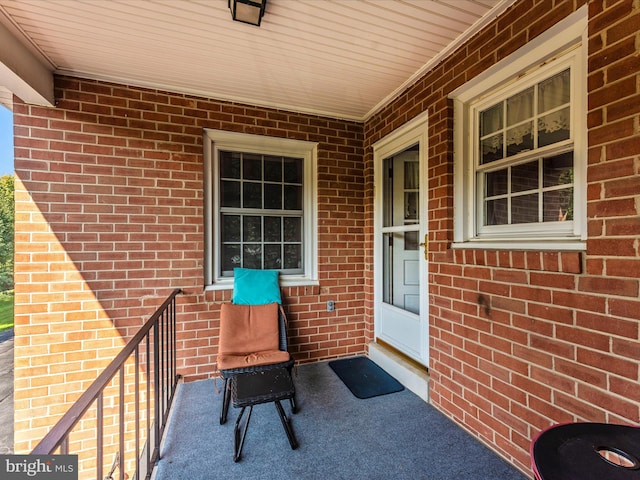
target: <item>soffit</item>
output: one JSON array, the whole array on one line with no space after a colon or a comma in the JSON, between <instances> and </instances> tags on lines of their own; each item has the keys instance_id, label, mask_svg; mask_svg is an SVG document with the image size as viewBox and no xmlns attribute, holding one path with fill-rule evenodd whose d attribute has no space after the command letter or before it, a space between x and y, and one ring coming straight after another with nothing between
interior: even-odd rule
<instances>
[{"instance_id":1,"label":"soffit","mask_svg":"<svg viewBox=\"0 0 640 480\"><path fill-rule=\"evenodd\" d=\"M0 0L0 21L6 26L57 73L167 90L213 98L361 121L373 114L466 39L512 4L514 0L269 0L261 27L232 22L225 0Z\"/></svg>"}]
</instances>

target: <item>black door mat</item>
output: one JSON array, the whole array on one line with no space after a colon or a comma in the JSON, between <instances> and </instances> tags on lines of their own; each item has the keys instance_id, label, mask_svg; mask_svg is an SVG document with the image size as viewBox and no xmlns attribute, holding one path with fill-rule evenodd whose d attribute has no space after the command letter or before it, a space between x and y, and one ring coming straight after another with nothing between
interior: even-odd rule
<instances>
[{"instance_id":1,"label":"black door mat","mask_svg":"<svg viewBox=\"0 0 640 480\"><path fill-rule=\"evenodd\" d=\"M337 360L328 363L331 368L357 398L365 399L396 392L404 390L404 386L375 363L368 358L363 356L349 358Z\"/></svg>"}]
</instances>

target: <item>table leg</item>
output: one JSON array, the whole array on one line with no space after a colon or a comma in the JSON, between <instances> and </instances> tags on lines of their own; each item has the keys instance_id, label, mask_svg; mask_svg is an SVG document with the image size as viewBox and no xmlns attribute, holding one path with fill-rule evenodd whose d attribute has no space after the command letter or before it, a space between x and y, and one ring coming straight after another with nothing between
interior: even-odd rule
<instances>
[{"instance_id":1,"label":"table leg","mask_svg":"<svg viewBox=\"0 0 640 480\"><path fill-rule=\"evenodd\" d=\"M286 416L283 408L279 400L274 401L276 408L278 412L283 426L287 435L291 448L295 450L298 446L297 440L291 426L290 421Z\"/></svg>"},{"instance_id":2,"label":"table leg","mask_svg":"<svg viewBox=\"0 0 640 480\"><path fill-rule=\"evenodd\" d=\"M235 424L234 431L234 462L238 462L240 460L242 451L252 412L253 406L250 406L245 425L242 429L240 427L241 421L246 408L247 407L242 407Z\"/></svg>"},{"instance_id":3,"label":"table leg","mask_svg":"<svg viewBox=\"0 0 640 480\"><path fill-rule=\"evenodd\" d=\"M221 425L226 423L231 397L231 387L227 378L224 379L223 398L223 403L220 415L220 423Z\"/></svg>"}]
</instances>

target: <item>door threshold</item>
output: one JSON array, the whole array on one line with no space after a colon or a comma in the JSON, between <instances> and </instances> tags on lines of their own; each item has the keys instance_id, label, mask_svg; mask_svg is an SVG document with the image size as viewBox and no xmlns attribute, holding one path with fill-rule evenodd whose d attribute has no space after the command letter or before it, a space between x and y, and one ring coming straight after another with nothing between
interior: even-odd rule
<instances>
[{"instance_id":1,"label":"door threshold","mask_svg":"<svg viewBox=\"0 0 640 480\"><path fill-rule=\"evenodd\" d=\"M419 365L414 361L405 357L394 349L387 347L384 342L371 342L369 345L369 358L395 378L404 386L424 400L425 402L429 403L429 375L426 367Z\"/></svg>"}]
</instances>

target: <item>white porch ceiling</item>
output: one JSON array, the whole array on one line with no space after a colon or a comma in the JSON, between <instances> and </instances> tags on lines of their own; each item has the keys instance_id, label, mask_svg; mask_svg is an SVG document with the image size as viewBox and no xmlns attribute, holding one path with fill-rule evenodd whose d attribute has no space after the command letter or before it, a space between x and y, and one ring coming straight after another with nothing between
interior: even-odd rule
<instances>
[{"instance_id":1,"label":"white porch ceiling","mask_svg":"<svg viewBox=\"0 0 640 480\"><path fill-rule=\"evenodd\" d=\"M361 121L373 114L465 40L505 10L515 0L269 0L261 27L233 22L225 0L0 0L0 22L56 73L161 89L226 100Z\"/></svg>"}]
</instances>

